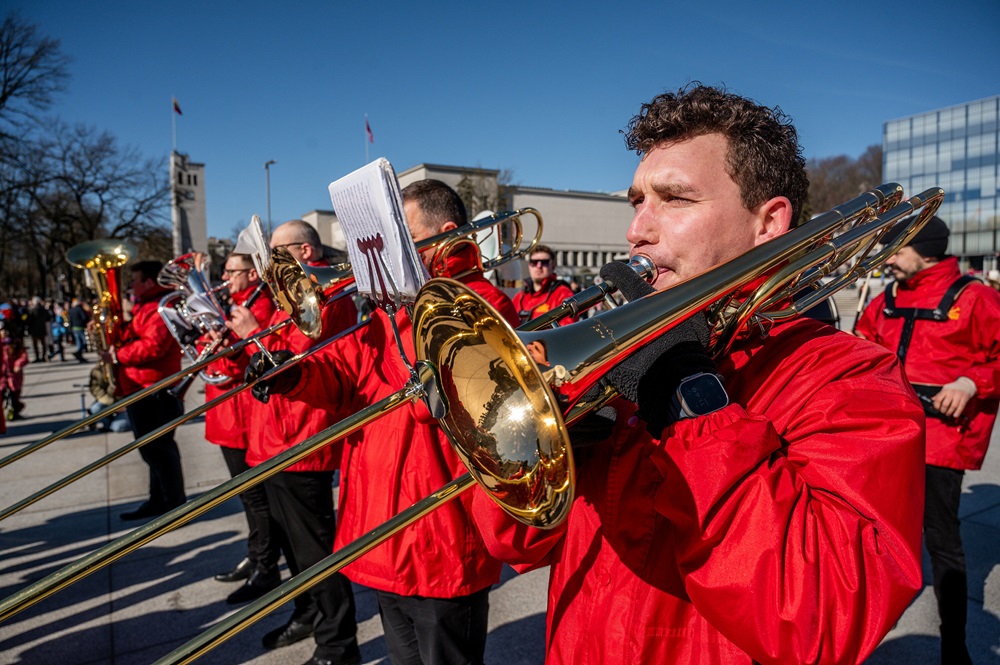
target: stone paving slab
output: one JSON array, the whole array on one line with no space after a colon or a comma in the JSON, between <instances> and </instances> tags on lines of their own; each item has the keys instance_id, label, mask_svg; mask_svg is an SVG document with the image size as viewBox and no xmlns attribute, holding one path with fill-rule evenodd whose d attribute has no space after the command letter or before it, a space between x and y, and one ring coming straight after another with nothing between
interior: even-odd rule
<instances>
[{"instance_id":1,"label":"stone paving slab","mask_svg":"<svg viewBox=\"0 0 1000 665\"><path fill-rule=\"evenodd\" d=\"M199 518L0 624L0 663L148 664L169 653L235 610L223 600L236 585L216 583L211 576L232 566L244 553L246 526L239 502L234 498ZM127 532L134 524L120 522L119 515L145 498L147 468L134 452L0 523L0 598L7 596ZM970 575L969 640L975 663L1000 663L1000 472L1000 456L995 445L982 471L966 474L962 511ZM502 581L492 593L486 663L493 665L531 665L543 663L547 569L519 576L506 567ZM25 392L28 420L11 423L8 434L0 438L0 457L80 418L80 388L91 365L73 362L29 364ZM131 435L84 431L0 471L0 506L4 507L132 440ZM868 662L872 664L939 662L936 609L925 562L926 587ZM259 646L262 634L286 622L292 607L288 604L198 660L207 664L253 663L260 665L306 662L314 648L310 640L270 653ZM189 498L229 479L219 451L203 440L203 421L199 418L177 429ZM388 662L373 591L355 585L361 649L365 664ZM196 384L187 396L188 409L204 399Z\"/></svg>"}]
</instances>

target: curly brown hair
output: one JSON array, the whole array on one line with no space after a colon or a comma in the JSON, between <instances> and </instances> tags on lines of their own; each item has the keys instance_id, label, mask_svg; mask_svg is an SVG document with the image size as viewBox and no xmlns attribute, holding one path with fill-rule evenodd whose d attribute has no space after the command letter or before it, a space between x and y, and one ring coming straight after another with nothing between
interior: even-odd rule
<instances>
[{"instance_id":1,"label":"curly brown hair","mask_svg":"<svg viewBox=\"0 0 1000 665\"><path fill-rule=\"evenodd\" d=\"M808 190L808 178L796 131L789 118L777 107L773 109L721 89L694 82L676 91L661 94L642 106L640 112L630 120L624 133L627 147L641 155L663 142L679 141L717 132L728 138L727 172L739 187L744 208L751 209L776 196L786 196L793 205L792 225L797 224L802 213Z\"/></svg>"}]
</instances>

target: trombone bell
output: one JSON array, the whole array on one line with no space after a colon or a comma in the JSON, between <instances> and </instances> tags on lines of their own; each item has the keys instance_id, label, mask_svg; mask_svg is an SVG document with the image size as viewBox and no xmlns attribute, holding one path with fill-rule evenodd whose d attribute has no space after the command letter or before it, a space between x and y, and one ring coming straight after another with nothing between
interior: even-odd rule
<instances>
[{"instance_id":1,"label":"trombone bell","mask_svg":"<svg viewBox=\"0 0 1000 665\"><path fill-rule=\"evenodd\" d=\"M414 307L413 324L417 359L430 361L440 369L440 389L451 408L440 422L460 458L490 497L517 520L534 527L547 528L555 526L567 516L573 500L574 468L568 434L560 408L530 353L507 322L491 307L457 281L435 278L422 287Z\"/></svg>"},{"instance_id":2,"label":"trombone bell","mask_svg":"<svg viewBox=\"0 0 1000 665\"><path fill-rule=\"evenodd\" d=\"M321 336L323 323L322 314L324 305L336 292L353 283L353 274L349 265L342 264L334 266L310 266L301 264L285 248L276 248L272 253L272 263L269 274L266 278L278 306L289 315L301 332L314 340Z\"/></svg>"}]
</instances>

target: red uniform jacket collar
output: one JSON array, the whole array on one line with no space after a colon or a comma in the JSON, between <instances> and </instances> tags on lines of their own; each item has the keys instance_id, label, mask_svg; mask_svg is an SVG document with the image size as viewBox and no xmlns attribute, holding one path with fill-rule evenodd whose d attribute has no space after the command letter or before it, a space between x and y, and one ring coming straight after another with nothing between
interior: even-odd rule
<instances>
[{"instance_id":1,"label":"red uniform jacket collar","mask_svg":"<svg viewBox=\"0 0 1000 665\"><path fill-rule=\"evenodd\" d=\"M463 244L449 254L446 260L446 268L444 277L456 279L457 277L470 272L481 272L479 268L479 255L477 250L469 244Z\"/></svg>"},{"instance_id":2,"label":"red uniform jacket collar","mask_svg":"<svg viewBox=\"0 0 1000 665\"><path fill-rule=\"evenodd\" d=\"M529 278L525 284L525 291L529 293L545 292L553 288L554 283L559 280L559 276L554 273L545 279L537 290L534 287L533 281Z\"/></svg>"},{"instance_id":3,"label":"red uniform jacket collar","mask_svg":"<svg viewBox=\"0 0 1000 665\"><path fill-rule=\"evenodd\" d=\"M915 290L923 288L933 288L938 286L947 287L961 276L957 257L949 257L919 272L908 280L899 282L898 289L903 290Z\"/></svg>"}]
</instances>

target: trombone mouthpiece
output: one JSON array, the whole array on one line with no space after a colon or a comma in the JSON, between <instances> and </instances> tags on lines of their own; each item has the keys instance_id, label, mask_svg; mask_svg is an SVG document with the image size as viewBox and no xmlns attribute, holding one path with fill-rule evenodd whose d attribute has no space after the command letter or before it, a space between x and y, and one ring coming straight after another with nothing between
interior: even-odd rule
<instances>
[{"instance_id":1,"label":"trombone mouthpiece","mask_svg":"<svg viewBox=\"0 0 1000 665\"><path fill-rule=\"evenodd\" d=\"M614 261L603 266L600 271L600 275L606 282L610 282L627 300L631 301L654 292L654 290L637 270L647 273L653 272L646 266L653 266L648 258L638 255L628 263L623 263L619 261Z\"/></svg>"}]
</instances>

